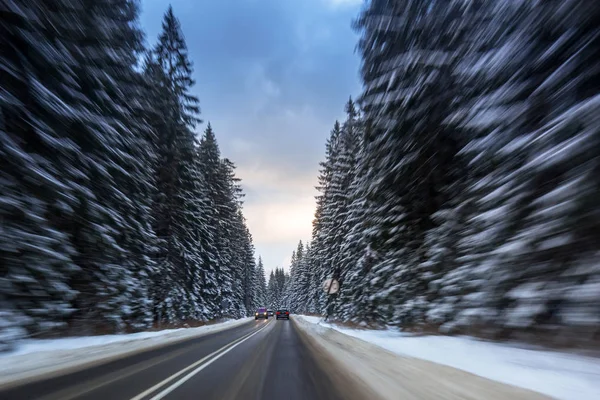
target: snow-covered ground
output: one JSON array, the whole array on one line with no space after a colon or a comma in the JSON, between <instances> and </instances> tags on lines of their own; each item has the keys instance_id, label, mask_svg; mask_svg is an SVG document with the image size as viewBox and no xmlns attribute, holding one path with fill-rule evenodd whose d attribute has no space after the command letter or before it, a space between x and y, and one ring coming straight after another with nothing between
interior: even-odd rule
<instances>
[{"instance_id":1,"label":"snow-covered ground","mask_svg":"<svg viewBox=\"0 0 600 400\"><path fill-rule=\"evenodd\" d=\"M16 380L24 379L39 375L115 357L134 352L187 339L230 328L252 320L252 317L235 320L230 320L220 323L193 328L185 328L117 335L109 335L40 340L23 340L13 351L0 354L0 385Z\"/></svg>"},{"instance_id":2,"label":"snow-covered ground","mask_svg":"<svg viewBox=\"0 0 600 400\"><path fill-rule=\"evenodd\" d=\"M429 336L417 336L394 330L363 330L346 328L324 322L321 317L301 316L305 321L323 326L376 345L400 355L422 359L456 368L490 379L542 393L558 399L571 400L593 400L600 399L600 359L559 352L518 347L514 345L489 342L467 337Z\"/></svg>"}]
</instances>

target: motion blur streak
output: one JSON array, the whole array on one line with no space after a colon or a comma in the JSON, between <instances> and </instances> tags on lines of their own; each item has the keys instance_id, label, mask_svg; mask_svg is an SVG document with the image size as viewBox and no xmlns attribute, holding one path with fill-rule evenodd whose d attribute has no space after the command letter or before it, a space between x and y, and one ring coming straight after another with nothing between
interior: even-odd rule
<instances>
[{"instance_id":1,"label":"motion blur streak","mask_svg":"<svg viewBox=\"0 0 600 400\"><path fill-rule=\"evenodd\" d=\"M327 114L329 108L302 100L275 104L291 91L277 80L297 80L294 91L319 92L310 98L328 98L326 67L331 57L306 57L315 40L336 43L339 27L306 24L315 8L324 16L355 9L362 90L330 117L332 126L318 174L312 236L299 241L286 266L266 265L256 253L244 210L244 192L234 162L221 153L216 132L239 125L250 148L262 146L252 138L259 134L231 102L231 117L240 125L203 123L195 84L198 77L176 10L205 24L216 16L201 12L209 2L180 1L181 12L166 3L159 36L148 47L140 26L138 0L0 0L0 348L3 377L0 394L12 399L54 396L127 400L187 368L192 372L157 395L176 398L373 398L370 392L387 367L364 357L365 380L352 367L352 346L315 345L321 320L305 331L297 331L293 315L325 316L330 326L395 332L396 345L413 332L446 340L456 334L480 339L561 352L570 367L584 365L555 392L526 375L509 381L566 400L596 398L600 372L573 351L597 355L600 327L600 0L365 0L327 0L230 2L233 37L291 41L286 35L252 35L248 16L238 10L281 11L292 33L304 40L299 63L314 76L283 68L281 54L263 54L261 46L244 46L244 68L221 67L223 84L235 73L266 93L244 99L256 120L268 109L294 116L292 122ZM165 335L157 347L127 352L128 342L110 337L137 332L144 337ZM236 325L218 332L194 330L177 342L168 340L168 329L197 327L237 319ZM292 321L248 322L259 309L290 310ZM292 215L279 221L294 235L302 218ZM498 367L514 377L520 353ZM69 352L86 361L85 367L59 363ZM406 382L406 398L425 393ZM293 144L291 132L283 126L277 133ZM304 157L273 157L284 165ZM322 289L324 282L335 282L335 294ZM469 377L462 376L451 384L468 386ZM188 35L190 43L210 39ZM211 53L196 62L211 63ZM442 376L429 383L439 389ZM273 218L258 220L264 229ZM44 351L26 353L27 345ZM72 346L77 339L90 345Z\"/></svg>"}]
</instances>

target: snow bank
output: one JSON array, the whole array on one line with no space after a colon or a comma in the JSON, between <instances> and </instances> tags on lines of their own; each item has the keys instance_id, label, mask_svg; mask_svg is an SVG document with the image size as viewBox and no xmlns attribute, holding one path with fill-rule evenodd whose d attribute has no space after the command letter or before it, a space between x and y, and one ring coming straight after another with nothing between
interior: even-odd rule
<instances>
[{"instance_id":1,"label":"snow bank","mask_svg":"<svg viewBox=\"0 0 600 400\"><path fill-rule=\"evenodd\" d=\"M325 353L334 358L340 366L352 376L352 381L375 394L364 398L387 400L459 399L464 400L536 400L549 399L544 395L477 376L461 370L419 359L400 356L375 345L344 334L324 325L311 323L299 318L293 319L301 329L305 331L316 344L318 354Z\"/></svg>"},{"instance_id":2,"label":"snow bank","mask_svg":"<svg viewBox=\"0 0 600 400\"><path fill-rule=\"evenodd\" d=\"M113 358L148 349L152 347L173 343L234 327L246 323L254 318L244 318L236 320L230 320L220 323L193 328L185 328L117 335L109 335L42 340L23 340L16 346L15 350L7 353L0 354L0 387L12 381L26 379L49 373L80 366L90 363Z\"/></svg>"},{"instance_id":3,"label":"snow bank","mask_svg":"<svg viewBox=\"0 0 600 400\"><path fill-rule=\"evenodd\" d=\"M421 359L463 370L489 379L539 392L563 400L594 400L600 398L600 360L580 355L518 347L511 345L483 341L468 337L428 336L415 336L391 329L382 331L350 329L326 323L319 317L299 316L306 321L323 326L376 345L397 354Z\"/></svg>"}]
</instances>

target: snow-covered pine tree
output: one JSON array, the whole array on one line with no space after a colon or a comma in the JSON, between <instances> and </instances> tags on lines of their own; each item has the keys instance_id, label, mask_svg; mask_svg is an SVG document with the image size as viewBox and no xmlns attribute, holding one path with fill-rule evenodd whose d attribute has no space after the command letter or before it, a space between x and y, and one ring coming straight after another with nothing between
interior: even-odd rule
<instances>
[{"instance_id":1,"label":"snow-covered pine tree","mask_svg":"<svg viewBox=\"0 0 600 400\"><path fill-rule=\"evenodd\" d=\"M224 294L225 297L229 296L231 298L230 302L238 314L242 313L243 296L242 283L242 278L244 266L242 261L243 257L241 253L243 249L241 245L245 238L245 221L241 213L242 199L244 195L240 184L241 180L235 176L235 164L226 158L222 161L221 172L223 179L226 183L226 189L222 207L221 222L227 221L228 227L225 232L229 238L229 244L225 246L226 250L231 253L230 258L231 258L230 265L233 287L228 295Z\"/></svg>"},{"instance_id":2,"label":"snow-covered pine tree","mask_svg":"<svg viewBox=\"0 0 600 400\"><path fill-rule=\"evenodd\" d=\"M289 268L290 272L290 281L288 287L288 293L284 293L285 302L290 309L292 313L297 313L297 299L298 295L296 282L298 278L298 275L296 271L298 267L298 262L297 249L293 251L291 259Z\"/></svg>"},{"instance_id":3,"label":"snow-covered pine tree","mask_svg":"<svg viewBox=\"0 0 600 400\"><path fill-rule=\"evenodd\" d=\"M311 244L310 252L307 252L307 264L311 275L310 276L309 308L311 313L320 313L325 304L324 301L325 298L321 289L323 278L325 275L323 259L324 255L320 241L323 235L315 236L319 232L316 229ZM314 222L321 218L316 217Z\"/></svg>"},{"instance_id":4,"label":"snow-covered pine tree","mask_svg":"<svg viewBox=\"0 0 600 400\"><path fill-rule=\"evenodd\" d=\"M76 188L69 180L80 165L79 150L69 137L73 132L65 128L70 122L80 117L76 101L69 95L80 93L70 67L74 62L62 43L70 24L63 8L51 13L48 4L4 2L2 6L3 21L0 25L0 68L3 72L0 87L0 177L1 183L0 218L3 222L0 237L0 258L2 282L0 286L0 348L26 333L40 333L50 329L65 329L67 320L74 311L72 301L77 294L69 284L70 279L80 268L73 263L75 252L62 222L75 220Z\"/></svg>"},{"instance_id":5,"label":"snow-covered pine tree","mask_svg":"<svg viewBox=\"0 0 600 400\"><path fill-rule=\"evenodd\" d=\"M291 273L289 273L284 276L286 277L284 285L282 291L280 308L286 308L293 312L291 309L290 305L293 294L291 289L292 285Z\"/></svg>"},{"instance_id":6,"label":"snow-covered pine tree","mask_svg":"<svg viewBox=\"0 0 600 400\"><path fill-rule=\"evenodd\" d=\"M233 256L232 249L233 220L237 212L236 199L233 192L235 183L229 181L233 176L232 164L225 165L221 157L216 137L210 123L209 123L200 142L198 151L212 210L209 226L214 228L215 247L217 256L214 274L214 282L210 284L216 289L216 296L207 300L217 312L223 299L229 301L232 295L233 272L231 262Z\"/></svg>"},{"instance_id":7,"label":"snow-covered pine tree","mask_svg":"<svg viewBox=\"0 0 600 400\"><path fill-rule=\"evenodd\" d=\"M27 147L22 155L30 153L30 169L21 176L31 183L35 182L43 196L34 202L37 206L26 214L38 220L37 233L28 237L45 243L25 251L22 260L28 264L19 272L25 277L29 268L39 269L34 280L21 279L21 284L8 289L7 294L21 289L25 293L14 305L20 309L22 302L29 302L27 314L37 313L31 321L41 331L69 323L70 331L77 333L123 329L127 324L135 328L147 326L149 314L146 277L153 263L144 256L153 241L153 234L148 228L149 216L143 202L137 205L131 197L136 188L143 194L151 183L141 171L145 169L145 159L135 159L136 155L149 154L139 107L139 80L134 68L142 37L135 25L137 10L135 2L122 0L107 6L106 2L61 3L50 10L46 4L16 9L14 3L5 3L7 14L14 13L14 18L7 20L20 25L17 32L11 23L3 24L3 43L14 42L3 52L12 72L10 80L3 81L2 89L14 95L2 97L11 101L2 106L2 125L8 139L20 129L19 140L11 144L14 139L3 142L10 145L12 155L25 142ZM52 249L63 264L75 263L66 269L53 261L49 252L43 258L44 268L36 267L36 253L45 249ZM24 186L21 192L33 201L37 196ZM73 22L86 29L72 31ZM58 304L53 296L61 292L62 299ZM53 280L44 279L44 269ZM34 288L33 298L25 294ZM18 49L25 51L15 60ZM15 240L13 246L28 242ZM26 108L18 112L18 103ZM61 195L55 192L61 184ZM45 289L35 288L40 283Z\"/></svg>"},{"instance_id":8,"label":"snow-covered pine tree","mask_svg":"<svg viewBox=\"0 0 600 400\"><path fill-rule=\"evenodd\" d=\"M284 297L286 284L289 277L285 272L284 267L280 268L276 268L275 272L276 286L277 300L277 304L278 308L285 307L284 301Z\"/></svg>"},{"instance_id":9,"label":"snow-covered pine tree","mask_svg":"<svg viewBox=\"0 0 600 400\"><path fill-rule=\"evenodd\" d=\"M580 2L554 3L485 2L487 21L479 25L472 53L468 54L458 75L469 82L474 101L459 112L457 117L463 129L474 137L462 152L470 163L469 184L462 201L469 214L458 247L461 267L447 273L440 282L444 319L450 318L449 327L470 328L477 324L504 330L523 330L554 329L561 324L576 326L587 333L593 330L598 303L592 302L588 291L577 286L576 281L594 286L598 272L587 266L596 249L584 243L595 241L593 229L581 235L579 228L585 225L577 215L584 215L591 224L593 212L584 211L585 197L592 192L585 165L592 168L594 156L587 146L594 146L594 125L588 117L597 106L592 102L598 88L593 84L596 79L587 57L592 57L598 51L596 42L587 39L596 35L592 22L598 19L598 7L585 8Z\"/></svg>"},{"instance_id":10,"label":"snow-covered pine tree","mask_svg":"<svg viewBox=\"0 0 600 400\"><path fill-rule=\"evenodd\" d=\"M282 290L281 297L281 303L286 307L290 308L291 312L296 312L292 309L296 302L295 283L296 275L295 268L296 270L297 261L296 250L294 250L291 257L290 261L289 270L289 279L285 280ZM280 281L277 280L278 284L276 289L279 290L279 285ZM278 272L276 268L276 277Z\"/></svg>"},{"instance_id":11,"label":"snow-covered pine tree","mask_svg":"<svg viewBox=\"0 0 600 400\"><path fill-rule=\"evenodd\" d=\"M502 245L510 219L502 205L507 198L522 199L519 194L506 192L512 171L523 159L518 153L503 159L497 152L502 146L520 135L517 122L522 92L526 85L519 71L527 64L530 42L519 28L531 4L512 2L499 3L481 2L478 7L467 10L465 17L470 33L465 36L465 42L459 50L462 60L455 68L462 95L448 121L462 132L460 138L462 149L456 159L468 168L463 172L456 172L454 182L443 190L453 191L452 198L445 204L453 206L434 214L434 218L440 221L439 225L428 233L429 248L427 266L432 278L429 287L429 304L428 321L438 324L452 320L441 328L445 331L456 326L473 326L491 323L497 316L492 304L495 300L482 293L489 285L489 279L494 263L487 255ZM449 235L458 237L458 241L447 239Z\"/></svg>"},{"instance_id":12,"label":"snow-covered pine tree","mask_svg":"<svg viewBox=\"0 0 600 400\"><path fill-rule=\"evenodd\" d=\"M293 275L292 280L293 284L292 289L293 295L290 306L294 313L306 313L308 304L310 279L306 256L308 248L303 245L302 241L299 241L295 254L296 258L293 268Z\"/></svg>"},{"instance_id":13,"label":"snow-covered pine tree","mask_svg":"<svg viewBox=\"0 0 600 400\"><path fill-rule=\"evenodd\" d=\"M109 94L114 101L118 103L118 108L109 112L118 120L118 126L127 128L121 128L120 136L123 150L119 165L114 168L112 174L118 189L124 196L122 201L118 197L112 207L120 212L124 222L124 229L120 231L117 240L120 246L125 250L121 267L127 269L131 275L126 284L127 303L122 306L122 317L129 330L139 330L148 328L153 321L152 286L151 278L155 271L154 255L156 251L157 239L152 227L152 200L156 189L154 171L156 164L156 157L153 141L153 131L147 120L147 114L151 109L147 96L147 84L142 76L137 70L137 60L142 49L140 43L141 33L134 29L129 28L119 34L113 31L115 38L129 38L131 48L123 69L118 74L117 91ZM129 25L133 25L138 10L130 3Z\"/></svg>"},{"instance_id":14,"label":"snow-covered pine tree","mask_svg":"<svg viewBox=\"0 0 600 400\"><path fill-rule=\"evenodd\" d=\"M197 145L193 157L194 166L190 200L187 207L188 218L185 222L190 235L189 245L193 247L189 249L192 257L188 266L190 272L188 282L194 304L193 311L196 319L203 320L212 319L218 316L206 300L213 295L214 287L211 280L218 258L218 252L215 237L215 228L211 223L214 217L214 213L207 185L203 173L203 163L197 152ZM238 314L229 313L233 316Z\"/></svg>"},{"instance_id":15,"label":"snow-covered pine tree","mask_svg":"<svg viewBox=\"0 0 600 400\"><path fill-rule=\"evenodd\" d=\"M228 309L222 311L227 315L235 317L241 317L247 314L244 305L244 295L243 284L244 264L243 255L244 249L243 244L244 225L240 215L236 212L232 225L232 230L230 238L231 242L235 244L231 250L230 268L232 272L231 293L227 299Z\"/></svg>"},{"instance_id":16,"label":"snow-covered pine tree","mask_svg":"<svg viewBox=\"0 0 600 400\"><path fill-rule=\"evenodd\" d=\"M174 229L173 213L177 210L175 199L177 166L173 156L174 144L174 136L169 119L164 117L163 112L170 107L170 96L167 88L165 75L160 65L156 62L153 52L149 52L145 60L143 76L148 85L147 96L149 107L147 114L147 119L152 128L152 141L156 157L156 163L153 169L155 177L155 188L152 201L152 219L153 229L157 237L157 245L153 257L156 263L156 269L152 275L152 284L153 318L156 323L175 320L170 293L178 288L171 283L175 276L175 266L174 261L169 254L173 247L171 242Z\"/></svg>"},{"instance_id":17,"label":"snow-covered pine tree","mask_svg":"<svg viewBox=\"0 0 600 400\"><path fill-rule=\"evenodd\" d=\"M275 277L274 270L271 270L267 284L267 301L268 307L274 309L278 309L277 298L277 283Z\"/></svg>"},{"instance_id":18,"label":"snow-covered pine tree","mask_svg":"<svg viewBox=\"0 0 600 400\"><path fill-rule=\"evenodd\" d=\"M147 76L152 77L155 88L155 117L151 121L156 134L158 162L156 171L157 195L154 202L155 230L160 240L160 247L154 292L155 320L170 322L189 319L207 319L213 317L215 311L202 295L210 287L205 283L211 279L206 272L214 261L215 253L210 226L210 208L201 168L196 152L196 141L192 130L200 122L199 115L198 99L189 93L194 81L191 77L192 65L188 58L186 45L179 22L170 6L163 19L162 30L150 61L147 66Z\"/></svg>"},{"instance_id":19,"label":"snow-covered pine tree","mask_svg":"<svg viewBox=\"0 0 600 400\"><path fill-rule=\"evenodd\" d=\"M595 184L596 158L594 151L598 138L598 125L589 117L598 112L597 94L599 89L594 57L599 52L597 23L600 10L597 5L588 7L579 1L560 3L538 3L517 10L523 17L517 20L516 32L522 47L512 46L511 61L520 56L523 61L518 70L526 69L520 78L520 91L506 89L514 86L514 79L505 79L502 86L520 107L511 115L513 123L502 128L503 135L494 142L494 157L502 160L506 172L501 176L489 174L492 180L488 187L494 190L485 198L505 208L504 229L495 238L501 242L487 253L485 259L491 271L483 294L497 315L493 322L503 329L555 329L558 324L567 324L589 335L596 332L598 302L591 301L598 279L598 270L587 267L597 251L595 246L597 235L595 213L589 206ZM505 68L515 70L516 65L509 64ZM586 336L576 335L579 340Z\"/></svg>"},{"instance_id":20,"label":"snow-covered pine tree","mask_svg":"<svg viewBox=\"0 0 600 400\"><path fill-rule=\"evenodd\" d=\"M327 250L329 254L328 258L332 260L329 275L336 278L342 285L348 270L343 265L342 260L345 255L342 250L342 246L348 234L351 226L347 223L349 207L351 200L351 185L354 180L354 174L356 166L361 132L358 111L351 97L345 107L347 117L342 126L340 137L336 144L335 157L331 166L332 172L328 186L329 198L331 202L328 206L332 211L331 242ZM336 295L334 299L337 305L340 297Z\"/></svg>"},{"instance_id":21,"label":"snow-covered pine tree","mask_svg":"<svg viewBox=\"0 0 600 400\"><path fill-rule=\"evenodd\" d=\"M75 242L78 250L77 263L82 266L82 273L74 278L72 285L82 293L76 300L80 328L89 331L90 326L102 330L122 330L128 325L138 328L147 327L151 321L147 275L151 272L152 262L144 256L154 240L154 235L148 225L150 217L149 210L144 207L146 199L136 202L139 198L150 191L146 163L153 155L145 138L147 126L143 123L141 109L135 110L136 100L142 97L139 74L134 70L140 53L142 35L137 26L137 2L124 0L118 1L84 2L70 9L81 14L81 24L88 28L80 32L80 51L72 53L75 60L74 72L85 96L94 106L90 116L93 122L85 126L89 134L78 133L74 140L91 161L86 169L97 206L92 203L82 204L80 216L84 222L78 224ZM136 315L143 320L136 323Z\"/></svg>"},{"instance_id":22,"label":"snow-covered pine tree","mask_svg":"<svg viewBox=\"0 0 600 400\"><path fill-rule=\"evenodd\" d=\"M254 283L254 310L259 307L266 307L268 299L267 296L267 290L266 281L263 263L261 258L259 255L257 266L255 270Z\"/></svg>"},{"instance_id":23,"label":"snow-covered pine tree","mask_svg":"<svg viewBox=\"0 0 600 400\"><path fill-rule=\"evenodd\" d=\"M202 122L199 117L200 113L199 102L198 98L189 93L190 88L194 86L195 82L191 75L193 71L193 65L188 57L187 46L181 28L179 20L175 17L172 6L169 6L164 16L162 26L162 31L159 35L157 44L154 50L158 64L160 65L167 79L165 83L177 98L178 101L172 113L178 117L186 126L193 127Z\"/></svg>"},{"instance_id":24,"label":"snow-covered pine tree","mask_svg":"<svg viewBox=\"0 0 600 400\"><path fill-rule=\"evenodd\" d=\"M379 260L370 270L366 287L374 314L383 321L399 324L417 323L423 320L426 301L424 297L428 278L415 267L425 261L425 234L436 225L431 216L442 207L441 189L450 179L447 173L454 154L458 151L452 128L444 124L457 93L457 87L452 67L458 62L458 50L463 31L460 3L419 2L409 1L372 1L356 22L362 33L359 46L363 59L362 74L365 85L361 100L366 119L371 126L365 141L365 161L369 166L367 194L367 212L372 223L369 232L369 247Z\"/></svg>"},{"instance_id":25,"label":"snow-covered pine tree","mask_svg":"<svg viewBox=\"0 0 600 400\"><path fill-rule=\"evenodd\" d=\"M352 128L357 131L353 136L356 141L356 147L350 172L351 182L347 190L347 217L345 223L347 231L340 246L338 262L341 272L341 285L339 297L339 305L337 317L343 320L361 321L364 314L359 307L362 288L364 284L363 280L368 271L364 271L362 267L361 258L365 253L367 248L365 224L367 217L365 210L366 201L364 191L368 184L364 180L367 168L363 161L364 155L364 127L362 121L357 121Z\"/></svg>"},{"instance_id":26,"label":"snow-covered pine tree","mask_svg":"<svg viewBox=\"0 0 600 400\"><path fill-rule=\"evenodd\" d=\"M312 245L303 257L321 282L339 263L343 281L336 317L357 322L415 325L424 322L442 324L441 330L494 328L495 332L563 332L572 340L585 340L597 334L599 272L592 260L598 253L598 217L594 200L597 196L598 149L598 65L600 7L574 0L562 2L482 1L421 2L372 0L356 24L362 30L364 131L348 191L339 189L336 163L343 159L343 126L332 147L329 142L319 181ZM299 282L298 261L294 256L284 298L296 307L304 294ZM340 236L335 224L343 214L342 196L347 196L346 227L339 251L333 251Z\"/></svg>"},{"instance_id":27,"label":"snow-covered pine tree","mask_svg":"<svg viewBox=\"0 0 600 400\"><path fill-rule=\"evenodd\" d=\"M316 267L315 259L314 244L311 242L308 247L305 256L305 261L308 278L308 285L306 305L306 312L311 313L318 313L319 302L319 298L321 287L321 282L319 282L319 272Z\"/></svg>"},{"instance_id":28,"label":"snow-covered pine tree","mask_svg":"<svg viewBox=\"0 0 600 400\"><path fill-rule=\"evenodd\" d=\"M229 296L223 296L227 299L230 308L229 315L241 316L246 315L246 309L244 305L245 294L244 285L244 279L246 264L246 253L248 236L244 218L241 211L243 193L240 184L240 179L235 176L235 165L228 159L222 160L223 178L227 184L227 192L225 214L223 218L229 221L228 238L230 243L228 249L230 256L230 266L232 277L232 286Z\"/></svg>"},{"instance_id":29,"label":"snow-covered pine tree","mask_svg":"<svg viewBox=\"0 0 600 400\"><path fill-rule=\"evenodd\" d=\"M268 280L267 295L267 302L270 307L275 310L281 308L284 303L284 298L285 294L284 291L286 280L286 276L283 268L275 268L275 270L272 270Z\"/></svg>"},{"instance_id":30,"label":"snow-covered pine tree","mask_svg":"<svg viewBox=\"0 0 600 400\"><path fill-rule=\"evenodd\" d=\"M252 237L247 227L241 210L238 211L240 218L243 222L243 236L240 248L242 267L242 293L243 305L247 316L252 314L254 311L254 276L256 267L255 263L254 246L252 242Z\"/></svg>"},{"instance_id":31,"label":"snow-covered pine tree","mask_svg":"<svg viewBox=\"0 0 600 400\"><path fill-rule=\"evenodd\" d=\"M191 68L181 30L171 8L166 13L158 46L147 55L144 75L138 73L136 65L140 55L142 36L136 25L137 3L129 0L23 4L5 1L0 7L5 18L0 26L0 66L5 73L0 86L0 151L2 158L0 215L4 222L0 238L2 277L0 289L0 340L6 341L27 333L65 332L80 334L145 328L152 322L152 296L156 321L177 322L188 319L207 319L216 316L216 307L206 308L202 296L206 293L218 298L218 289L211 293L211 266L218 266L212 211L192 130L199 121L197 99L190 95ZM229 258L235 270L229 295L235 316L244 314L253 292L254 264L252 240L240 210L241 192L230 161L224 160L219 164L229 188L228 215L230 247L235 249ZM154 228L161 235L158 243ZM73 24L84 28L74 31Z\"/></svg>"},{"instance_id":32,"label":"snow-covered pine tree","mask_svg":"<svg viewBox=\"0 0 600 400\"><path fill-rule=\"evenodd\" d=\"M313 241L315 270L318 274L318 281L322 282L333 274L334 271L333 258L335 254L332 248L333 244L334 230L335 201L331 184L334 174L341 133L341 125L336 121L326 144L326 154L325 161L321 163L318 189L320 193L316 198L317 204L317 209L313 223ZM327 301L327 297L323 291L318 291L318 297L319 309L324 312Z\"/></svg>"}]
</instances>

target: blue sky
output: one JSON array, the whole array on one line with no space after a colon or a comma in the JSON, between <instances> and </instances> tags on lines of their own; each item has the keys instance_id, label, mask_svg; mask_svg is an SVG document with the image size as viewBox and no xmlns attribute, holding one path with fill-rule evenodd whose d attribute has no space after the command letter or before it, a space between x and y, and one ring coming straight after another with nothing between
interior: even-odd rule
<instances>
[{"instance_id":1,"label":"blue sky","mask_svg":"<svg viewBox=\"0 0 600 400\"><path fill-rule=\"evenodd\" d=\"M355 51L357 37L350 24L361 8L361 0L142 0L141 22L150 45L154 42L161 28L162 15L170 3L180 21L194 65L196 84L193 91L200 99L204 124L198 128L201 132L210 120L218 139L222 154L235 162L246 194L244 210L257 252L263 258L267 273L276 267L288 267L289 258L298 241L310 239L318 165L324 155L324 145L335 120L343 118L343 107L349 95L355 96L360 92L359 59Z\"/></svg>"}]
</instances>

